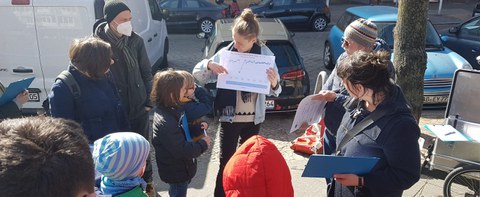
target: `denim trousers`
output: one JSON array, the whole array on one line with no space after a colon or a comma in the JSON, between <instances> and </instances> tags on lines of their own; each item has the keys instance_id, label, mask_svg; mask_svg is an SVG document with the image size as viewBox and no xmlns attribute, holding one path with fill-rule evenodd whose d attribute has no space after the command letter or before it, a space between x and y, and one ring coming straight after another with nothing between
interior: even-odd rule
<instances>
[{"instance_id":1,"label":"denim trousers","mask_svg":"<svg viewBox=\"0 0 480 197\"><path fill-rule=\"evenodd\" d=\"M170 188L169 189L169 196L172 197L186 197L187 193L188 186L190 182L190 180L185 182L179 183L169 183Z\"/></svg>"}]
</instances>

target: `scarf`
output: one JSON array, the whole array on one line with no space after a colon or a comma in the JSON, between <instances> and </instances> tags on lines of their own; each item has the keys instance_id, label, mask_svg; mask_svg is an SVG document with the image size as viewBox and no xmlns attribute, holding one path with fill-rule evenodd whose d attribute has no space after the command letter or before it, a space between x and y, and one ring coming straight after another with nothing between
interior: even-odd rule
<instances>
[{"instance_id":1,"label":"scarf","mask_svg":"<svg viewBox=\"0 0 480 197\"><path fill-rule=\"evenodd\" d=\"M129 72L140 66L139 65L137 59L132 51L128 46L128 42L129 38L128 36L122 36L121 38L117 38L115 34L110 29L108 25L106 25L105 28L105 32L108 38L113 45L118 48L123 52L127 66Z\"/></svg>"},{"instance_id":2,"label":"scarf","mask_svg":"<svg viewBox=\"0 0 480 197\"><path fill-rule=\"evenodd\" d=\"M4 94L5 90L5 88L1 82L0 85L0 96L2 96Z\"/></svg>"},{"instance_id":3,"label":"scarf","mask_svg":"<svg viewBox=\"0 0 480 197\"><path fill-rule=\"evenodd\" d=\"M235 115L236 97L236 90L231 90L218 88L217 93L215 100L214 105L215 110L218 110L221 117L222 116L232 117ZM242 100L244 103L249 102L251 101L251 97L252 93L251 92L247 92L241 91L241 96ZM261 48L258 44L254 43L249 53L256 54L261 54ZM234 46L233 44L229 44L230 48L226 50L229 50L237 52L238 51Z\"/></svg>"},{"instance_id":4,"label":"scarf","mask_svg":"<svg viewBox=\"0 0 480 197\"><path fill-rule=\"evenodd\" d=\"M101 181L101 190L102 194L109 194L114 196L120 194L127 192L140 185L144 191L146 188L147 183L140 177L136 177L131 179L119 181L117 180L112 180L105 176L102 176Z\"/></svg>"}]
</instances>

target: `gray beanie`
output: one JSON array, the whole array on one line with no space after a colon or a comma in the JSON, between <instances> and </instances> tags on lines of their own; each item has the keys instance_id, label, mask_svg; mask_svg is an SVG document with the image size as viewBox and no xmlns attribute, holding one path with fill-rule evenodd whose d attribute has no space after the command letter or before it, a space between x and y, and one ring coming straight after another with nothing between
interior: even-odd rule
<instances>
[{"instance_id":1,"label":"gray beanie","mask_svg":"<svg viewBox=\"0 0 480 197\"><path fill-rule=\"evenodd\" d=\"M374 45L377 37L377 27L374 23L369 20L361 18L359 18L348 25L344 32L344 37L349 39L367 48L373 48Z\"/></svg>"},{"instance_id":2,"label":"gray beanie","mask_svg":"<svg viewBox=\"0 0 480 197\"><path fill-rule=\"evenodd\" d=\"M121 12L126 10L130 11L130 10L126 4L119 0L107 0L104 6L103 12L104 10L104 19L109 23Z\"/></svg>"}]
</instances>

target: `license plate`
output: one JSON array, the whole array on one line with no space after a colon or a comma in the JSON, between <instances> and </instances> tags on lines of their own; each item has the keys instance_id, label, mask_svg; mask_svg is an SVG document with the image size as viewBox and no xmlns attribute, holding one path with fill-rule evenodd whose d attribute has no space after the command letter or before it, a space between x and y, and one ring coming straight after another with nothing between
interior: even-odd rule
<instances>
[{"instance_id":1,"label":"license plate","mask_svg":"<svg viewBox=\"0 0 480 197\"><path fill-rule=\"evenodd\" d=\"M39 102L39 100L40 102L39 93L29 93L28 95L29 99L29 102Z\"/></svg>"},{"instance_id":2,"label":"license plate","mask_svg":"<svg viewBox=\"0 0 480 197\"><path fill-rule=\"evenodd\" d=\"M275 107L275 103L274 100L267 100L265 101L266 107L266 109L273 109Z\"/></svg>"},{"instance_id":3,"label":"license plate","mask_svg":"<svg viewBox=\"0 0 480 197\"><path fill-rule=\"evenodd\" d=\"M424 96L424 104L430 104L447 103L448 101L448 97L446 96Z\"/></svg>"}]
</instances>

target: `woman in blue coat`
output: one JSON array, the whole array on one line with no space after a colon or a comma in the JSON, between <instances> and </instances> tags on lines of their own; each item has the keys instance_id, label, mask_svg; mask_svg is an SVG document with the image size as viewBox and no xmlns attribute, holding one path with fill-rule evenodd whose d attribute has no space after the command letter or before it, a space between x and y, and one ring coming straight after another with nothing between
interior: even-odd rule
<instances>
[{"instance_id":1,"label":"woman in blue coat","mask_svg":"<svg viewBox=\"0 0 480 197\"><path fill-rule=\"evenodd\" d=\"M344 156L359 157L376 157L380 159L372 171L366 175L344 174L335 174L335 196L402 196L403 191L409 188L419 180L420 174L420 152L418 142L420 131L418 124L412 115L401 89L390 80L387 67L389 58L387 52L356 52L340 65L337 72L351 97L359 100L358 105L347 111L344 116L341 124L337 133L337 153ZM350 130L369 115L377 110L387 112L352 138L344 146L338 147L343 139Z\"/></svg>"},{"instance_id":2,"label":"woman in blue coat","mask_svg":"<svg viewBox=\"0 0 480 197\"><path fill-rule=\"evenodd\" d=\"M128 120L120 101L118 95L115 85L109 71L110 67L114 60L111 57L111 48L109 44L95 37L89 37L81 39L75 39L72 44L69 51L70 59L71 63L68 67L68 71L77 83L80 90L80 96L76 98L67 83L63 80L57 79L53 85L49 97L51 116L74 120L82 125L90 143L110 133L129 130Z\"/></svg>"}]
</instances>

